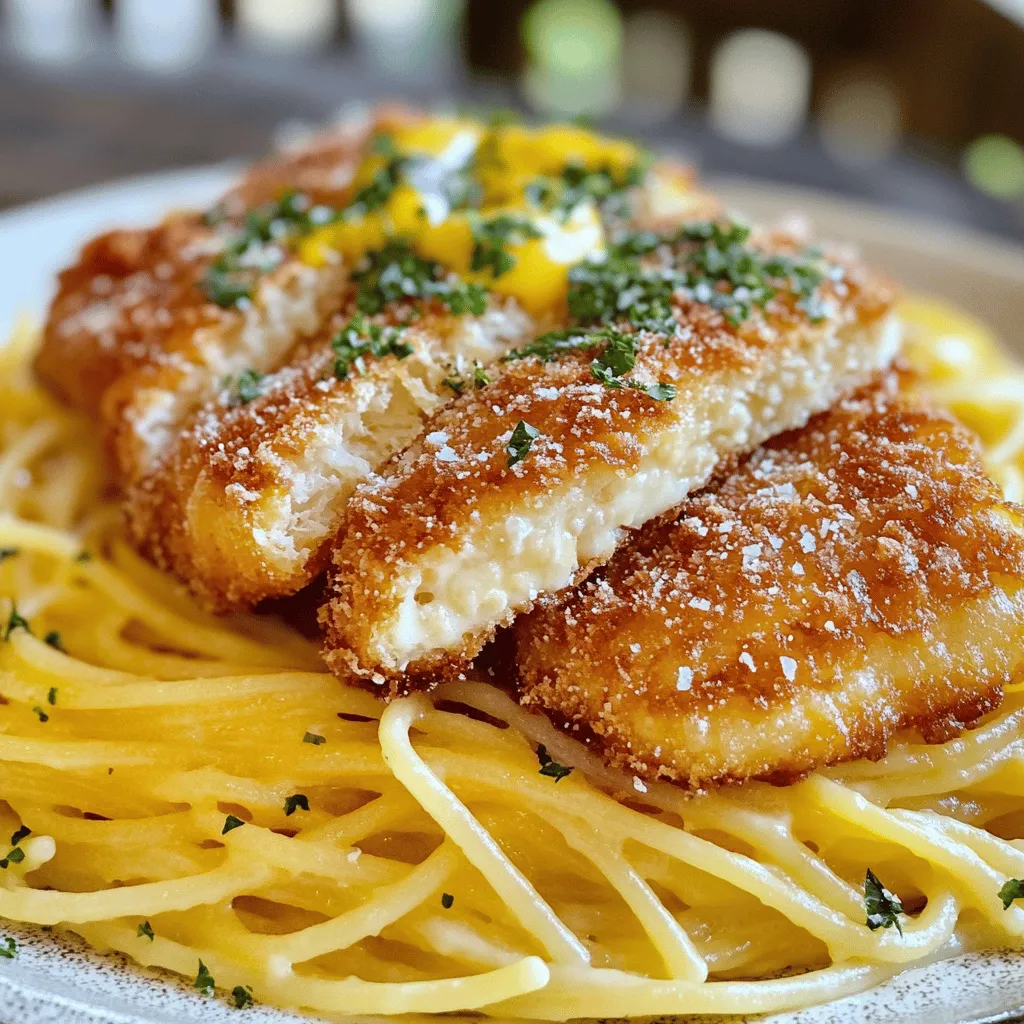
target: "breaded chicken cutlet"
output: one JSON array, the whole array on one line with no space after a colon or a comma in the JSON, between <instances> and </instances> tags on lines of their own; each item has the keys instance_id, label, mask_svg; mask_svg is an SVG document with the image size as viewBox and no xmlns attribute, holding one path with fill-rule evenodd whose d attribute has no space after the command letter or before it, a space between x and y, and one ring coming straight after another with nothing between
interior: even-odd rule
<instances>
[{"instance_id":1,"label":"breaded chicken cutlet","mask_svg":"<svg viewBox=\"0 0 1024 1024\"><path fill-rule=\"evenodd\" d=\"M493 634L545 594L556 592L607 560L630 531L673 508L705 483L721 460L745 454L775 434L801 425L889 365L899 345L892 285L855 263L832 263L783 234L754 236L732 222L690 223L668 235L629 235L605 258L583 262L571 275L569 306L577 326L539 339L510 359L490 387L463 395L433 417L419 440L356 489L331 574L332 597L322 614L327 630L327 661L338 676L368 682L390 697L426 685L463 668Z\"/></svg>"},{"instance_id":2,"label":"breaded chicken cutlet","mask_svg":"<svg viewBox=\"0 0 1024 1024\"><path fill-rule=\"evenodd\" d=\"M817 768L861 757L880 758L895 731L916 730L928 743L948 740L1000 704L1003 686L1019 679L1024 665L1024 509L1005 502L982 468L974 438L947 415L899 393L895 374L837 406L803 428L771 441L708 491L687 501L672 520L643 529L619 550L603 572L515 623L523 703L545 710L600 750L609 763L646 780L667 779L693 787L752 778L787 783Z\"/></svg>"},{"instance_id":3,"label":"breaded chicken cutlet","mask_svg":"<svg viewBox=\"0 0 1024 1024\"><path fill-rule=\"evenodd\" d=\"M189 417L227 378L247 371L266 372L280 363L298 337L313 335L339 304L343 270L337 265L313 269L266 242L261 255L270 271L240 301L242 282L221 268L221 257L252 216L270 223L277 211L294 221L301 211L291 209L284 197L301 193L305 203L335 205L345 201L372 126L362 125L327 135L305 150L257 165L209 212L177 212L152 228L113 230L87 243L75 264L61 273L35 366L43 382L68 403L97 418L112 455L119 482L139 479L152 470ZM256 259L258 246L246 258Z\"/></svg>"},{"instance_id":4,"label":"breaded chicken cutlet","mask_svg":"<svg viewBox=\"0 0 1024 1024\"><path fill-rule=\"evenodd\" d=\"M426 417L460 392L485 386L493 362L563 316L566 269L581 256L601 248L610 223L647 227L717 210L716 201L694 189L689 171L667 162L644 168L637 147L564 126L536 130L384 112L365 130L322 143L288 162L259 169L211 215L174 218L152 232L118 233L88 246L78 266L65 273L37 366L50 385L100 417L115 451L133 541L158 565L181 576L208 606L228 610L297 591L322 569L354 484L417 436ZM115 271L110 249L123 255Z\"/></svg>"}]
</instances>

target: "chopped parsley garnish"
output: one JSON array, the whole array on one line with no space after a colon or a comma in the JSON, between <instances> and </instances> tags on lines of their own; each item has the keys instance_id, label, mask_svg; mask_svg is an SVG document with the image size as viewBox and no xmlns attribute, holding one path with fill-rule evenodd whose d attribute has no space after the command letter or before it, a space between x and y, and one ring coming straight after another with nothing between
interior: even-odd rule
<instances>
[{"instance_id":1,"label":"chopped parsley garnish","mask_svg":"<svg viewBox=\"0 0 1024 1024\"><path fill-rule=\"evenodd\" d=\"M603 215L609 219L625 217L628 213L627 190L642 183L646 170L644 162L628 167L618 175L610 166L590 170L578 163L569 163L557 178L540 178L527 187L526 193L531 202L552 212L561 220L566 220L577 206L586 201L593 201L599 206Z\"/></svg>"},{"instance_id":2,"label":"chopped parsley garnish","mask_svg":"<svg viewBox=\"0 0 1024 1024\"><path fill-rule=\"evenodd\" d=\"M0 941L0 958L9 959L15 959L18 954L18 949L16 941L12 938L8 937Z\"/></svg>"},{"instance_id":3,"label":"chopped parsley garnish","mask_svg":"<svg viewBox=\"0 0 1024 1024\"><path fill-rule=\"evenodd\" d=\"M466 283L446 273L439 263L417 256L406 242L394 240L387 243L383 248L367 253L352 276L358 286L356 302L360 311L368 315L379 313L388 303L411 298L435 298L442 303L455 315L470 313L480 316L486 309L487 291L479 285Z\"/></svg>"},{"instance_id":4,"label":"chopped parsley garnish","mask_svg":"<svg viewBox=\"0 0 1024 1024\"><path fill-rule=\"evenodd\" d=\"M147 920L138 926L137 931L137 937L142 938L144 937L153 942L155 938L155 934L150 922Z\"/></svg>"},{"instance_id":5,"label":"chopped parsley garnish","mask_svg":"<svg viewBox=\"0 0 1024 1024\"><path fill-rule=\"evenodd\" d=\"M61 635L57 630L52 630L47 633L44 638L44 642L49 646L61 652L66 653L62 643Z\"/></svg>"},{"instance_id":6,"label":"chopped parsley garnish","mask_svg":"<svg viewBox=\"0 0 1024 1024\"><path fill-rule=\"evenodd\" d=\"M10 864L18 864L23 862L25 858L25 852L19 845L10 850L6 857L0 860L0 869L6 870Z\"/></svg>"},{"instance_id":7,"label":"chopped parsley garnish","mask_svg":"<svg viewBox=\"0 0 1024 1024\"><path fill-rule=\"evenodd\" d=\"M210 301L224 308L237 305L240 300L250 298L260 275L275 268L285 256L280 243L308 233L312 229L333 218L334 212L321 207L312 207L309 198L300 192L288 191L278 201L265 203L248 212L242 225L228 240L199 283Z\"/></svg>"},{"instance_id":8,"label":"chopped parsley garnish","mask_svg":"<svg viewBox=\"0 0 1024 1024\"><path fill-rule=\"evenodd\" d=\"M401 181L403 172L408 160L396 152L392 138L387 135L378 135L373 142L374 152L386 158L386 164L374 174L370 182L357 193L353 201L345 210L344 217L361 217L386 205Z\"/></svg>"},{"instance_id":9,"label":"chopped parsley garnish","mask_svg":"<svg viewBox=\"0 0 1024 1024\"><path fill-rule=\"evenodd\" d=\"M326 743L326 738L322 735L317 734L310 732L306 732L303 738L303 742L312 745L321 745Z\"/></svg>"},{"instance_id":10,"label":"chopped parsley garnish","mask_svg":"<svg viewBox=\"0 0 1024 1024\"><path fill-rule=\"evenodd\" d=\"M461 395L471 384L474 389L481 389L493 381L478 361L474 361L472 374L470 378L456 370L448 377L444 379L442 383L453 391L457 395Z\"/></svg>"},{"instance_id":11,"label":"chopped parsley garnish","mask_svg":"<svg viewBox=\"0 0 1024 1024\"><path fill-rule=\"evenodd\" d=\"M545 746L541 743L537 749L536 754L541 767L539 773L543 776L552 778L556 783L562 779L570 775L573 771L572 767L563 765L553 760L550 756Z\"/></svg>"},{"instance_id":12,"label":"chopped parsley garnish","mask_svg":"<svg viewBox=\"0 0 1024 1024\"><path fill-rule=\"evenodd\" d=\"M517 258L507 251L507 247L521 245L530 239L541 237L541 233L524 215L502 214L490 220L477 220L472 227L474 244L470 266L473 271L489 270L494 278L500 277L517 266Z\"/></svg>"},{"instance_id":13,"label":"chopped parsley garnish","mask_svg":"<svg viewBox=\"0 0 1024 1024\"><path fill-rule=\"evenodd\" d=\"M22 826L12 834L10 842L12 846L18 846L22 840L31 834L31 829L26 826Z\"/></svg>"},{"instance_id":14,"label":"chopped parsley garnish","mask_svg":"<svg viewBox=\"0 0 1024 1024\"><path fill-rule=\"evenodd\" d=\"M899 918L904 912L902 904L898 896L887 890L869 868L866 873L864 889L865 899L866 923L870 930L895 926L902 937L902 926Z\"/></svg>"},{"instance_id":15,"label":"chopped parsley garnish","mask_svg":"<svg viewBox=\"0 0 1024 1024\"><path fill-rule=\"evenodd\" d=\"M21 628L31 633L29 622L18 613L16 605L12 602L11 608L5 630L4 639L9 640L12 632L16 629Z\"/></svg>"},{"instance_id":16,"label":"chopped parsley garnish","mask_svg":"<svg viewBox=\"0 0 1024 1024\"><path fill-rule=\"evenodd\" d=\"M47 697L47 702L52 706L56 705L58 691L56 687L52 687L48 690Z\"/></svg>"},{"instance_id":17,"label":"chopped parsley garnish","mask_svg":"<svg viewBox=\"0 0 1024 1024\"><path fill-rule=\"evenodd\" d=\"M225 835L231 831L240 827L246 824L245 821L233 815L227 815L221 834Z\"/></svg>"},{"instance_id":18,"label":"chopped parsley garnish","mask_svg":"<svg viewBox=\"0 0 1024 1024\"><path fill-rule=\"evenodd\" d=\"M523 348L509 352L506 361L534 355L547 361L566 351L573 350L583 351L602 346L603 352L591 361L590 368L595 379L609 389L627 388L641 391L657 401L671 400L676 394L676 386L666 382L647 384L623 376L635 367L637 337L609 327L588 330L573 329L549 332Z\"/></svg>"},{"instance_id":19,"label":"chopped parsley garnish","mask_svg":"<svg viewBox=\"0 0 1024 1024\"><path fill-rule=\"evenodd\" d=\"M441 899L441 903L444 909L449 909L453 906L454 900L454 895L447 893L443 893Z\"/></svg>"},{"instance_id":20,"label":"chopped parsley garnish","mask_svg":"<svg viewBox=\"0 0 1024 1024\"><path fill-rule=\"evenodd\" d=\"M295 794L285 798L284 808L286 816L291 816L298 808L309 812L309 805L307 796L302 794Z\"/></svg>"},{"instance_id":21,"label":"chopped parsley garnish","mask_svg":"<svg viewBox=\"0 0 1024 1024\"><path fill-rule=\"evenodd\" d=\"M13 557L20 553L18 548L0 548L0 562L2 562L9 558Z\"/></svg>"},{"instance_id":22,"label":"chopped parsley garnish","mask_svg":"<svg viewBox=\"0 0 1024 1024\"><path fill-rule=\"evenodd\" d=\"M32 709L41 723L46 724L49 720L49 715L40 706L36 706Z\"/></svg>"},{"instance_id":23,"label":"chopped parsley garnish","mask_svg":"<svg viewBox=\"0 0 1024 1024\"><path fill-rule=\"evenodd\" d=\"M236 986L232 991L231 995L236 1009L244 1009L253 1005L252 987L248 986Z\"/></svg>"},{"instance_id":24,"label":"chopped parsley garnish","mask_svg":"<svg viewBox=\"0 0 1024 1024\"><path fill-rule=\"evenodd\" d=\"M797 297L797 304L815 322L826 314L817 288L828 278L837 278L814 249L797 256L765 253L749 245L750 228L733 222L700 221L688 223L672 235L661 235L648 231L626 233L618 237L603 257L586 259L569 270L568 306L572 328L548 333L523 348L509 352L506 360L537 356L548 361L569 350L603 349L591 362L593 377L606 387L636 389L661 402L673 399L677 388L669 382L645 384L626 376L635 366L638 338L622 329L624 322L637 331L650 331L672 338L680 331L673 304L675 294L682 293L721 312L735 327L785 289ZM658 253L653 263L643 258Z\"/></svg>"},{"instance_id":25,"label":"chopped parsley garnish","mask_svg":"<svg viewBox=\"0 0 1024 1024\"><path fill-rule=\"evenodd\" d=\"M1005 910L1009 909L1015 900L1024 899L1024 880L1018 879L1010 879L1000 888L999 895Z\"/></svg>"},{"instance_id":26,"label":"chopped parsley garnish","mask_svg":"<svg viewBox=\"0 0 1024 1024\"><path fill-rule=\"evenodd\" d=\"M540 436L540 431L521 419L514 429L505 450L508 454L508 460L507 464L509 468L524 460L531 448L533 441Z\"/></svg>"},{"instance_id":27,"label":"chopped parsley garnish","mask_svg":"<svg viewBox=\"0 0 1024 1024\"><path fill-rule=\"evenodd\" d=\"M199 962L199 969L193 987L207 996L213 995L215 990L215 980L201 959Z\"/></svg>"},{"instance_id":28,"label":"chopped parsley garnish","mask_svg":"<svg viewBox=\"0 0 1024 1024\"><path fill-rule=\"evenodd\" d=\"M74 561L77 563L85 563L90 561L92 557L91 552L83 550L76 555Z\"/></svg>"},{"instance_id":29,"label":"chopped parsley garnish","mask_svg":"<svg viewBox=\"0 0 1024 1024\"><path fill-rule=\"evenodd\" d=\"M414 352L413 346L401 340L406 328L401 327L383 326L369 322L364 315L356 315L332 338L331 344L336 356L333 373L339 379L347 378L353 366L361 376L366 373L365 358L368 354L378 359L390 354L402 360Z\"/></svg>"},{"instance_id":30,"label":"chopped parsley garnish","mask_svg":"<svg viewBox=\"0 0 1024 1024\"><path fill-rule=\"evenodd\" d=\"M237 398L241 403L246 404L258 398L263 392L263 382L266 376L253 369L246 369L239 374L235 389Z\"/></svg>"}]
</instances>

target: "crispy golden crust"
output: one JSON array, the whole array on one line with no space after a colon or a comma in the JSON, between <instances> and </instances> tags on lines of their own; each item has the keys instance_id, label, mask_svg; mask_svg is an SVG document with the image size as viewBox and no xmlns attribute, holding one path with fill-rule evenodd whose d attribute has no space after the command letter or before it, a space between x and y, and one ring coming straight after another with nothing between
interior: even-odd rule
<instances>
[{"instance_id":1,"label":"crispy golden crust","mask_svg":"<svg viewBox=\"0 0 1024 1024\"><path fill-rule=\"evenodd\" d=\"M666 778L690 786L757 778L785 783L821 766L861 757L880 758L895 731L915 728L928 742L946 740L1000 704L1003 686L1019 676L1024 660L1024 509L1005 503L982 469L974 439L948 416L899 394L895 376L764 446L714 488L689 500L670 521L647 528L619 551L600 576L556 597L515 625L523 703L544 708L603 751L608 763L646 779Z\"/></svg>"},{"instance_id":2,"label":"crispy golden crust","mask_svg":"<svg viewBox=\"0 0 1024 1024\"><path fill-rule=\"evenodd\" d=\"M405 662L389 655L386 629L401 630L397 620L415 603L431 603L427 561L458 554L495 524L543 513L556 497L574 489L594 489L595 502L623 488L653 460L670 431L693 428L710 450L679 497L620 525L636 528L706 482L715 464L734 450L747 450L785 426L797 425L888 363L893 351L877 334L895 298L891 283L851 263L839 293L833 292L831 322L816 326L787 298L772 300L765 313L736 328L707 306L680 301L676 312L683 332L672 340L646 332L641 337L634 376L643 382L670 381L679 389L674 401L658 402L636 390L610 390L595 381L589 366L592 353L569 353L552 363L530 358L510 363L491 387L461 397L431 419L422 438L358 488L350 504L345 532L334 558L333 599L321 616L327 628L327 661L340 676L368 679L392 695L429 684L462 668L499 626L530 606L537 593L489 618L481 611L476 627ZM506 445L520 419L540 431L526 458L510 469ZM577 578L612 552L592 558L581 543L573 573ZM843 339L825 356L813 347L825 336ZM763 241L766 246L788 250L792 241L775 235ZM517 554L510 540L506 557Z\"/></svg>"},{"instance_id":3,"label":"crispy golden crust","mask_svg":"<svg viewBox=\"0 0 1024 1024\"><path fill-rule=\"evenodd\" d=\"M212 305L198 285L217 252L223 233L236 227L246 208L278 197L284 188L308 189L321 202L343 202L366 132L324 137L314 148L256 165L221 203L229 217L215 228L207 225L199 213L176 213L152 228L116 230L100 236L85 245L77 262L60 274L57 294L51 306L35 368L46 384L72 405L92 414L98 413L108 388L128 371L196 358L194 335L200 327L232 326L241 322L241 312Z\"/></svg>"},{"instance_id":4,"label":"crispy golden crust","mask_svg":"<svg viewBox=\"0 0 1024 1024\"><path fill-rule=\"evenodd\" d=\"M224 609L252 605L265 598L298 591L324 569L349 496L357 481L418 434L427 415L455 395L440 382L458 365L492 361L495 355L529 336L530 320L507 303L493 300L489 314L479 318L455 318L438 304L416 305L417 318L401 337L414 351L407 357L368 358L362 374L353 369L345 379L336 378L330 338L356 311L350 288L348 300L319 337L302 343L278 372L264 379L260 396L244 404L227 388L201 410L157 470L128 488L125 502L130 530L138 547L163 568L184 578L207 606ZM410 304L395 304L379 322L402 323L414 310Z\"/></svg>"}]
</instances>

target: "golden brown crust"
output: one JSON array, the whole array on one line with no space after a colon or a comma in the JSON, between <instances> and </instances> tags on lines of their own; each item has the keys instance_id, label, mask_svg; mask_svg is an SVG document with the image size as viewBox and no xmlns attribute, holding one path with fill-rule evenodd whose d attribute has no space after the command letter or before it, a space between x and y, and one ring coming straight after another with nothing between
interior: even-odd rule
<instances>
[{"instance_id":1,"label":"golden brown crust","mask_svg":"<svg viewBox=\"0 0 1024 1024\"><path fill-rule=\"evenodd\" d=\"M346 300L318 337L300 343L283 368L263 380L260 395L243 405L229 386L201 409L156 471L128 487L125 502L130 530L138 547L159 566L184 578L207 606L223 609L250 606L266 598L299 590L325 569L350 489L339 485L328 508L313 511L318 517L308 551L274 560L265 534L277 525L288 523L292 535L301 531L297 508L319 480L303 485L301 473L320 478L364 475L376 461L369 432L381 423L394 432L396 442L403 436L396 417L416 414L408 429L418 432L423 411L445 403L455 393L423 377L443 370L460 350L457 334L466 322L448 313L439 303L394 303L376 323L403 324L415 311L416 319L401 337L414 351L408 357L367 358L362 374L353 369L343 380L335 377L331 338L356 312L353 290L348 287ZM312 451L330 431L334 443L318 465ZM527 319L512 316L512 326L526 329ZM507 303L491 302L492 311L501 316Z\"/></svg>"},{"instance_id":2,"label":"golden brown crust","mask_svg":"<svg viewBox=\"0 0 1024 1024\"><path fill-rule=\"evenodd\" d=\"M679 389L672 402L657 402L638 390L605 388L593 378L590 352L570 352L549 363L533 357L507 364L492 386L461 397L432 418L422 438L358 488L349 506L345 534L334 557L332 603L321 616L327 628L327 661L339 675L367 679L396 693L428 685L463 668L499 626L508 624L521 607L408 664L389 664L377 655L380 624L393 618L398 600L393 581L404 572L414 573L423 553L442 548L457 549L480 522L487 523L539 505L575 480L584 488L589 474L610 471L627 480L679 416L704 415L711 421L732 419L732 395L725 381L754 381L766 369L793 362L795 378L822 375L822 368L803 366L800 346L823 331L869 332L889 314L896 294L891 282L856 263L847 263L844 284L836 291L825 290L833 304L831 324L813 325L789 296L780 296L738 328L707 306L678 298L676 314L682 329L674 339L642 331L633 376L644 382L669 381ZM526 458L510 469L506 447L520 419L540 431ZM795 241L778 233L761 239L765 248L791 252ZM867 358L852 376L855 385L862 383L880 364ZM767 394L750 402L768 408L787 399ZM712 458L697 486L705 482L714 462ZM724 441L718 459L730 452ZM444 436L443 446L429 439Z\"/></svg>"},{"instance_id":3,"label":"golden brown crust","mask_svg":"<svg viewBox=\"0 0 1024 1024\"><path fill-rule=\"evenodd\" d=\"M974 439L950 417L899 394L895 376L764 446L714 488L689 500L671 520L638 533L597 578L552 599L515 625L524 703L542 707L589 736L610 763L646 779L666 778L691 786L755 778L785 783L826 764L884 754L893 733L914 728L929 742L948 739L1000 704L1002 687L1020 675L1024 624L1024 509L1005 503L983 471Z\"/></svg>"},{"instance_id":4,"label":"golden brown crust","mask_svg":"<svg viewBox=\"0 0 1024 1024\"><path fill-rule=\"evenodd\" d=\"M247 208L278 197L285 188L308 190L317 202L340 203L347 198L351 177L365 141L365 132L324 136L312 148L257 164L221 202L227 218L216 226L207 225L199 213L175 213L153 228L113 230L87 243L75 264L61 272L35 366L43 381L69 403L94 415L99 412L108 388L129 371L194 358L193 339L197 328L236 325L242 317L236 309L224 309L210 302L198 285L216 255L223 233L236 227Z\"/></svg>"}]
</instances>

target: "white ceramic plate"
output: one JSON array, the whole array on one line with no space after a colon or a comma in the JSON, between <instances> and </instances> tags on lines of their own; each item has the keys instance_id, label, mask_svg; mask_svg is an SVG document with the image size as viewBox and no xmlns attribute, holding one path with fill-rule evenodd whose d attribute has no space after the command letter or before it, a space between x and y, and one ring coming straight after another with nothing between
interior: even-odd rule
<instances>
[{"instance_id":1,"label":"white ceramic plate","mask_svg":"<svg viewBox=\"0 0 1024 1024\"><path fill-rule=\"evenodd\" d=\"M788 190L757 182L715 182L729 206L761 221L801 213L810 217L819 236L857 243L869 260L891 271L910 288L942 295L989 323L1008 345L1024 357L1024 250L977 234L806 191ZM256 1024L310 1019L257 1006L241 1015L222 1001L201 998L184 981L162 973L142 972L120 957L102 957L78 942L4 924L3 933L17 938L22 951L17 961L0 960L0 1024L216 1024L243 1019ZM80 243L107 227L150 223L170 208L208 205L230 182L231 168L212 167L134 179L38 203L0 215L0 337L5 337L20 313L40 318L52 291L54 273L73 258ZM770 1024L985 1024L1024 1020L1024 955L995 953L962 956L913 970L867 993L810 1010L770 1018Z\"/></svg>"}]
</instances>

